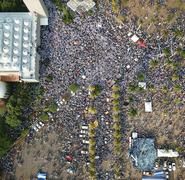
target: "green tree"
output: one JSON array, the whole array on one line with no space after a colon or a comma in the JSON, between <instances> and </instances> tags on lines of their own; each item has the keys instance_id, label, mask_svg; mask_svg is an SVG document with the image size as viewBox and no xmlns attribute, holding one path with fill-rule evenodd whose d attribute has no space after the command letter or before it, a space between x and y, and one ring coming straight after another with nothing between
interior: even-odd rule
<instances>
[{"instance_id":1,"label":"green tree","mask_svg":"<svg viewBox=\"0 0 185 180\"><path fill-rule=\"evenodd\" d=\"M10 127L15 128L19 126L20 126L21 122L20 118L19 120L18 117L14 114L7 114L5 118L5 121Z\"/></svg>"},{"instance_id":2,"label":"green tree","mask_svg":"<svg viewBox=\"0 0 185 180\"><path fill-rule=\"evenodd\" d=\"M76 83L74 83L70 85L69 88L72 93L76 93L79 89L80 86Z\"/></svg>"},{"instance_id":3,"label":"green tree","mask_svg":"<svg viewBox=\"0 0 185 180\"><path fill-rule=\"evenodd\" d=\"M145 79L145 75L143 73L139 73L137 76L138 80L140 81L144 81Z\"/></svg>"},{"instance_id":4,"label":"green tree","mask_svg":"<svg viewBox=\"0 0 185 180\"><path fill-rule=\"evenodd\" d=\"M128 110L128 115L132 117L133 117L137 116L138 112L138 110L133 108L132 108Z\"/></svg>"},{"instance_id":5,"label":"green tree","mask_svg":"<svg viewBox=\"0 0 185 180\"><path fill-rule=\"evenodd\" d=\"M182 89L180 85L176 84L175 84L173 88L174 92L180 92Z\"/></svg>"},{"instance_id":6,"label":"green tree","mask_svg":"<svg viewBox=\"0 0 185 180\"><path fill-rule=\"evenodd\" d=\"M43 114L42 112L39 116L39 119L42 121L48 121L49 119L49 118L48 114L43 112Z\"/></svg>"},{"instance_id":7,"label":"green tree","mask_svg":"<svg viewBox=\"0 0 185 180\"><path fill-rule=\"evenodd\" d=\"M118 106L119 104L119 100L115 99L112 101L112 103L114 106Z\"/></svg>"},{"instance_id":8,"label":"green tree","mask_svg":"<svg viewBox=\"0 0 185 180\"><path fill-rule=\"evenodd\" d=\"M153 59L153 61L152 59L149 63L150 68L154 68L158 66L158 61Z\"/></svg>"},{"instance_id":9,"label":"green tree","mask_svg":"<svg viewBox=\"0 0 185 180\"><path fill-rule=\"evenodd\" d=\"M118 92L114 92L113 94L112 92L112 98L116 100L120 98L120 94Z\"/></svg>"},{"instance_id":10,"label":"green tree","mask_svg":"<svg viewBox=\"0 0 185 180\"><path fill-rule=\"evenodd\" d=\"M164 48L163 51L164 55L166 56L170 56L170 49L168 48Z\"/></svg>"},{"instance_id":11,"label":"green tree","mask_svg":"<svg viewBox=\"0 0 185 180\"><path fill-rule=\"evenodd\" d=\"M97 114L97 111L95 107L89 107L88 109L88 113L93 115Z\"/></svg>"},{"instance_id":12,"label":"green tree","mask_svg":"<svg viewBox=\"0 0 185 180\"><path fill-rule=\"evenodd\" d=\"M116 92L120 90L120 87L117 85L113 85L112 88L113 91Z\"/></svg>"},{"instance_id":13,"label":"green tree","mask_svg":"<svg viewBox=\"0 0 185 180\"><path fill-rule=\"evenodd\" d=\"M174 73L171 78L172 81L178 81L179 79L179 75L176 73Z\"/></svg>"}]
</instances>

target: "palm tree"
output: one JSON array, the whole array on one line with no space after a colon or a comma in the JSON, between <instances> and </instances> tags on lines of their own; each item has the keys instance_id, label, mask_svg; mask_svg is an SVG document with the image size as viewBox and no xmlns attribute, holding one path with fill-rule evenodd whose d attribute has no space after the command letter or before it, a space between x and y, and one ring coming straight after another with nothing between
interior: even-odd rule
<instances>
[{"instance_id":1,"label":"palm tree","mask_svg":"<svg viewBox=\"0 0 185 180\"><path fill-rule=\"evenodd\" d=\"M113 94L112 92L112 98L116 100L120 98L120 94L118 92L114 92Z\"/></svg>"},{"instance_id":2,"label":"palm tree","mask_svg":"<svg viewBox=\"0 0 185 180\"><path fill-rule=\"evenodd\" d=\"M114 99L112 102L113 105L115 106L119 105L119 100L118 99Z\"/></svg>"},{"instance_id":3,"label":"palm tree","mask_svg":"<svg viewBox=\"0 0 185 180\"><path fill-rule=\"evenodd\" d=\"M116 92L120 90L120 87L117 85L113 85L112 88L113 91Z\"/></svg>"},{"instance_id":4,"label":"palm tree","mask_svg":"<svg viewBox=\"0 0 185 180\"><path fill-rule=\"evenodd\" d=\"M97 112L96 108L92 107L89 107L88 109L88 113L93 115L97 114Z\"/></svg>"}]
</instances>

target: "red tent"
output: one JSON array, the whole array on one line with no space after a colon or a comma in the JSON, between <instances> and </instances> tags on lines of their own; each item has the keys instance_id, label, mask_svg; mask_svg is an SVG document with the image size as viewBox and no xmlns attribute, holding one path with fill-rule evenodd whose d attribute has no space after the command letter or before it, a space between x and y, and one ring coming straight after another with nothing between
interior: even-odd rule
<instances>
[{"instance_id":1,"label":"red tent","mask_svg":"<svg viewBox=\"0 0 185 180\"><path fill-rule=\"evenodd\" d=\"M145 47L147 47L146 44L143 39L139 39L136 43L141 47L147 48Z\"/></svg>"}]
</instances>

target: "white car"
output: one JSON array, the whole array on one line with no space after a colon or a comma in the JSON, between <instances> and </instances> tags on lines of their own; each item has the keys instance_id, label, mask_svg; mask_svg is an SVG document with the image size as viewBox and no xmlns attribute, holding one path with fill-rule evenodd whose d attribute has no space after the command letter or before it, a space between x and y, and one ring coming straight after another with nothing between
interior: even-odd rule
<instances>
[{"instance_id":1,"label":"white car","mask_svg":"<svg viewBox=\"0 0 185 180\"><path fill-rule=\"evenodd\" d=\"M84 134L88 134L88 131L84 130L80 130L80 133Z\"/></svg>"},{"instance_id":2,"label":"white car","mask_svg":"<svg viewBox=\"0 0 185 180\"><path fill-rule=\"evenodd\" d=\"M87 136L84 134L78 134L80 135L78 136L83 138Z\"/></svg>"},{"instance_id":3,"label":"white car","mask_svg":"<svg viewBox=\"0 0 185 180\"><path fill-rule=\"evenodd\" d=\"M86 130L88 130L88 126L87 125L83 125L82 124L81 129Z\"/></svg>"},{"instance_id":4,"label":"white car","mask_svg":"<svg viewBox=\"0 0 185 180\"><path fill-rule=\"evenodd\" d=\"M37 123L35 126L39 129L43 127Z\"/></svg>"},{"instance_id":5,"label":"white car","mask_svg":"<svg viewBox=\"0 0 185 180\"><path fill-rule=\"evenodd\" d=\"M172 163L172 170L175 171L176 170L176 166L175 163Z\"/></svg>"},{"instance_id":6,"label":"white car","mask_svg":"<svg viewBox=\"0 0 185 180\"><path fill-rule=\"evenodd\" d=\"M81 154L85 155L89 154L88 151L85 151L83 150L82 149Z\"/></svg>"},{"instance_id":7,"label":"white car","mask_svg":"<svg viewBox=\"0 0 185 180\"><path fill-rule=\"evenodd\" d=\"M89 144L89 141L87 140L82 140L82 143L87 144Z\"/></svg>"},{"instance_id":8,"label":"white car","mask_svg":"<svg viewBox=\"0 0 185 180\"><path fill-rule=\"evenodd\" d=\"M169 179L169 172L167 171L165 172L166 176L166 179Z\"/></svg>"},{"instance_id":9,"label":"white car","mask_svg":"<svg viewBox=\"0 0 185 180\"><path fill-rule=\"evenodd\" d=\"M167 161L164 161L163 168L163 170L166 170L167 168Z\"/></svg>"},{"instance_id":10,"label":"white car","mask_svg":"<svg viewBox=\"0 0 185 180\"><path fill-rule=\"evenodd\" d=\"M170 162L168 165L168 169L171 173L172 169L172 164Z\"/></svg>"},{"instance_id":11,"label":"white car","mask_svg":"<svg viewBox=\"0 0 185 180\"><path fill-rule=\"evenodd\" d=\"M43 127L44 125L44 123L40 122L38 122L39 125Z\"/></svg>"},{"instance_id":12,"label":"white car","mask_svg":"<svg viewBox=\"0 0 185 180\"><path fill-rule=\"evenodd\" d=\"M39 129L37 127L33 126L33 131L34 129L37 133Z\"/></svg>"}]
</instances>

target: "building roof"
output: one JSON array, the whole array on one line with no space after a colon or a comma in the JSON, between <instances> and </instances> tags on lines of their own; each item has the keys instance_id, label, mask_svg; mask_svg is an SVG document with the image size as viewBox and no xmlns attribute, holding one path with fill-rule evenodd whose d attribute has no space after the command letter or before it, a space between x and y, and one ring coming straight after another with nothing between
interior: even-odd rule
<instances>
[{"instance_id":1,"label":"building roof","mask_svg":"<svg viewBox=\"0 0 185 180\"><path fill-rule=\"evenodd\" d=\"M154 164L157 157L156 148L155 150L154 143L154 139L150 138L135 138L137 139L133 139L133 142L132 147L130 151L130 155L133 161L135 167L142 171L149 171L153 169L154 168Z\"/></svg>"},{"instance_id":2,"label":"building roof","mask_svg":"<svg viewBox=\"0 0 185 180\"><path fill-rule=\"evenodd\" d=\"M35 70L36 68L36 61L38 61L36 50L37 44L37 38L38 24L38 18L36 13L0 13L0 70L1 74L10 74L19 73L21 79L31 79L35 80L36 78Z\"/></svg>"},{"instance_id":3,"label":"building roof","mask_svg":"<svg viewBox=\"0 0 185 180\"><path fill-rule=\"evenodd\" d=\"M94 7L95 6L95 2L94 2L91 0L71 0L67 3L68 7L69 7L74 11L76 11L80 13L81 11L85 12L83 11L88 11Z\"/></svg>"}]
</instances>

